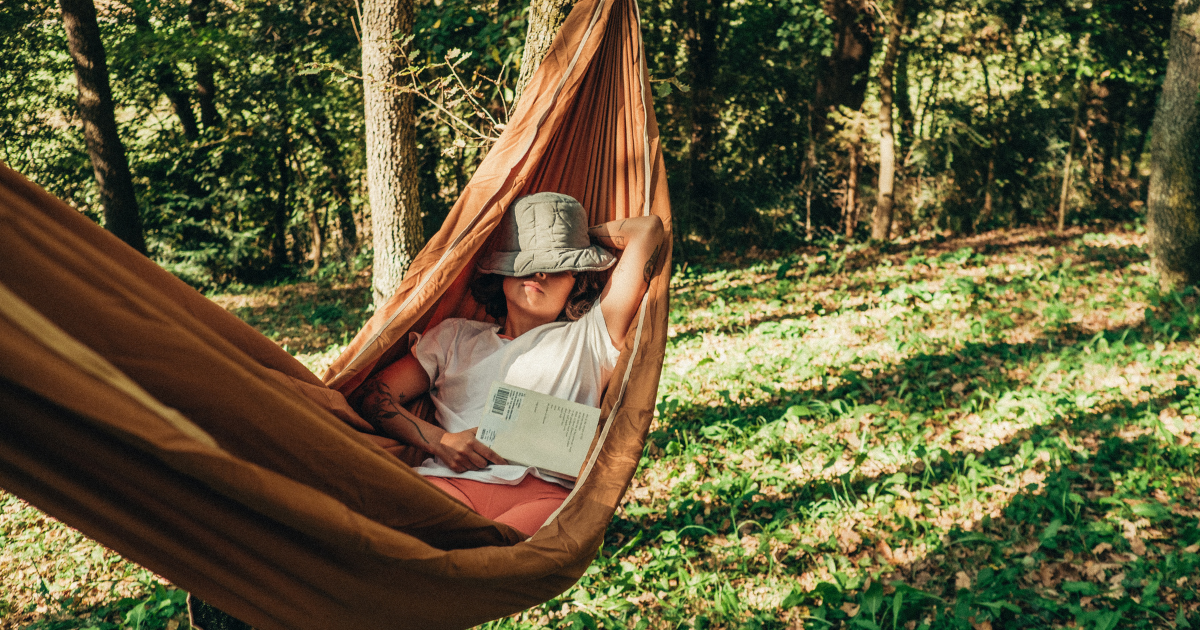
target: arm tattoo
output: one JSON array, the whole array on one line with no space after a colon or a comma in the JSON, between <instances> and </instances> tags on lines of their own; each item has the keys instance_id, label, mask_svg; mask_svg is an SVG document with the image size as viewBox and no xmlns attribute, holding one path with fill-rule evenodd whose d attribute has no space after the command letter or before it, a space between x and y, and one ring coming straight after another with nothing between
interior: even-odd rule
<instances>
[{"instance_id":1,"label":"arm tattoo","mask_svg":"<svg viewBox=\"0 0 1200 630\"><path fill-rule=\"evenodd\" d=\"M659 256L661 252L662 244L660 243L651 254L644 267L643 274L643 278L646 283L649 284L653 273L653 271L657 264Z\"/></svg>"},{"instance_id":2,"label":"arm tattoo","mask_svg":"<svg viewBox=\"0 0 1200 630\"><path fill-rule=\"evenodd\" d=\"M384 433L381 420L394 418L398 416L410 422L425 443L429 445L429 440L423 433L419 425L405 414L400 406L393 397L388 385L377 379L373 379L367 383L363 385L364 392L361 399L361 415L378 433Z\"/></svg>"}]
</instances>

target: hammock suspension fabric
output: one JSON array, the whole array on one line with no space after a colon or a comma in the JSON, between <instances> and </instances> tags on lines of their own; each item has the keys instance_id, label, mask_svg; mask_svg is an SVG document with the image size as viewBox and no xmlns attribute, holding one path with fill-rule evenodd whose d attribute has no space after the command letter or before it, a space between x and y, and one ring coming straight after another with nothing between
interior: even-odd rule
<instances>
[{"instance_id":1,"label":"hammock suspension fabric","mask_svg":"<svg viewBox=\"0 0 1200 630\"><path fill-rule=\"evenodd\" d=\"M377 311L321 380L278 346L7 167L0 166L0 485L259 630L338 628L465 628L542 603L566 590L584 573L638 464L653 411L666 338L669 254L660 261L602 404L603 427L575 488L555 515L531 538L476 514L430 485L403 463L404 445L377 434L346 404L346 397L375 371L408 352L409 337L448 317L484 317L466 289L474 264L505 209L522 194L547 190L573 195L588 209L590 224L652 212L671 228L666 180L634 0L583 0L575 6L505 129L440 229L416 259L396 295Z\"/></svg>"}]
</instances>

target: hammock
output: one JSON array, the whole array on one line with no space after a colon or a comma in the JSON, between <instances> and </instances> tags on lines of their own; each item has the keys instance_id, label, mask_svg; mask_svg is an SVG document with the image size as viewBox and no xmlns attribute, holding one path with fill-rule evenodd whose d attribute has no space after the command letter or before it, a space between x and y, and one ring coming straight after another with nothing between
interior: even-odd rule
<instances>
[{"instance_id":1,"label":"hammock","mask_svg":"<svg viewBox=\"0 0 1200 630\"><path fill-rule=\"evenodd\" d=\"M522 194L544 190L565 192L581 200L595 222L653 212L671 226L665 172L652 108L635 0L583 0L575 6L504 133L469 183L440 231L420 253L396 295L377 312L322 381L278 346L7 167L0 166L0 485L255 628L465 628L528 608L562 593L580 577L602 543L603 532L636 469L652 414L665 344L669 255L661 262L627 338L634 341L622 355L602 404L602 427L577 485L559 511L531 538L472 512L423 480L398 458L399 444L365 433L370 428L346 406L344 395L408 348L408 337L449 316L481 316L465 288L476 259L507 206Z\"/></svg>"}]
</instances>

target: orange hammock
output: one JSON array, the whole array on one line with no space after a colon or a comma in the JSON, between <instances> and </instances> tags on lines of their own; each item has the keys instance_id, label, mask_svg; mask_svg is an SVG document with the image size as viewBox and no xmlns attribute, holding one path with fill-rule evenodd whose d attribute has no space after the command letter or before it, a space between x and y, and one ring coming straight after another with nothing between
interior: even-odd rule
<instances>
[{"instance_id":1,"label":"orange hammock","mask_svg":"<svg viewBox=\"0 0 1200 630\"><path fill-rule=\"evenodd\" d=\"M592 223L653 212L671 226L666 181L634 0L583 0L575 6L501 139L487 156L440 231L418 256L398 293L371 319L322 381L270 341L10 169L0 166L0 485L260 630L295 628L464 628L542 603L571 587L593 559L608 523L639 462L652 414L666 339L669 256L662 260L627 338L635 341L622 355L602 404L602 428L575 489L556 515L528 541L512 528L484 519L433 487L390 452L397 444L366 433L368 426L348 409L344 397L373 372L407 350L407 336L445 317L478 315L465 289L474 262L507 206L521 194L549 189L574 195L590 210Z\"/></svg>"}]
</instances>

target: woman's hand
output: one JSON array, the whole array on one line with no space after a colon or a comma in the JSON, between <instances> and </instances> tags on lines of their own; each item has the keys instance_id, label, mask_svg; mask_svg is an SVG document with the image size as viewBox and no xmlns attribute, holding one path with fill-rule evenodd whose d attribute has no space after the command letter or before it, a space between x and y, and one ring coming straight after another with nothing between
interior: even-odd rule
<instances>
[{"instance_id":1,"label":"woman's hand","mask_svg":"<svg viewBox=\"0 0 1200 630\"><path fill-rule=\"evenodd\" d=\"M476 428L454 433L444 432L438 442L430 449L432 453L441 459L453 470L460 473L470 470L479 470L491 464L507 464L506 460L476 438Z\"/></svg>"}]
</instances>

